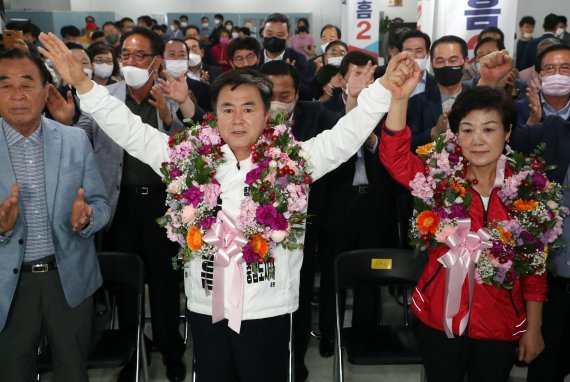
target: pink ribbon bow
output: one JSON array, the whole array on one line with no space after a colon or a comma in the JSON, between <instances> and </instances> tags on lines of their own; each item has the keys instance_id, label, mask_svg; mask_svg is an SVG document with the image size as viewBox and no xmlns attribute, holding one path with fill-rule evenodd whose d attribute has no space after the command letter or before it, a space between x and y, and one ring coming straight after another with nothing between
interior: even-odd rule
<instances>
[{"instance_id":1,"label":"pink ribbon bow","mask_svg":"<svg viewBox=\"0 0 570 382\"><path fill-rule=\"evenodd\" d=\"M461 302L462 287L465 279L468 275L469 285L469 300L468 309L466 315L461 319L459 327L459 336L465 331L468 322L473 292L475 266L484 250L493 247L490 241L491 235L486 229L482 228L475 233L470 231L471 223L471 218L458 220L457 227L457 231L446 239L446 243L450 248L448 252L441 256L438 260L447 270L446 275L444 330L449 338L453 338L452 323L454 318L458 313Z\"/></svg>"},{"instance_id":2,"label":"pink ribbon bow","mask_svg":"<svg viewBox=\"0 0 570 382\"><path fill-rule=\"evenodd\" d=\"M242 249L249 242L238 229L234 221L222 211L219 210L216 221L208 232L203 237L204 242L219 249L214 256L214 267L212 297L212 323L216 323L224 319L225 308L224 303L224 278L225 268L229 266L233 266L233 273L232 284L228 298L230 305L231 305L228 326L233 330L239 334L240 330L243 311L243 272L240 264L244 263ZM206 287L206 295L210 294Z\"/></svg>"}]
</instances>

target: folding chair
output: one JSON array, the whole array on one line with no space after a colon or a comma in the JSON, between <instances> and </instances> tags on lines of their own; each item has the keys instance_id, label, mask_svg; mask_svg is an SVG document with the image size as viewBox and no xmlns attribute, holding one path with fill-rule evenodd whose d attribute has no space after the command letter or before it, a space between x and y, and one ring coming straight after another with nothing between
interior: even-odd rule
<instances>
[{"instance_id":1,"label":"folding chair","mask_svg":"<svg viewBox=\"0 0 570 382\"><path fill-rule=\"evenodd\" d=\"M136 372L135 377L137 382L140 380L140 368L142 363L144 379L148 381L148 372L146 358L146 354L144 350L143 329L144 285L143 261L135 254L118 252L99 252L98 258L103 278L102 288L108 291L111 296L116 292L128 292L123 294L136 300L137 308L135 313L137 325L136 334L130 330L110 328L104 331L101 338L94 348L87 361L87 369L115 368L125 366L134 354L136 361ZM42 373L52 370L51 357L48 344L46 349L38 356L38 382ZM121 299L114 299L114 304L120 304Z\"/></svg>"},{"instance_id":2,"label":"folding chair","mask_svg":"<svg viewBox=\"0 0 570 382\"><path fill-rule=\"evenodd\" d=\"M413 255L413 251L404 249L366 249L343 252L335 259L334 272L336 307L336 319L335 380L344 382L343 348L346 352L348 360L351 364L370 365L413 364L422 364L422 359L414 331L409 322L408 311L408 304L404 303L403 310L403 323L399 325L382 325L375 328L366 329L343 327L344 315L344 296L347 289L358 287L402 286L405 301L407 301L407 294L408 288L415 286L424 265L423 257Z\"/></svg>"}]
</instances>

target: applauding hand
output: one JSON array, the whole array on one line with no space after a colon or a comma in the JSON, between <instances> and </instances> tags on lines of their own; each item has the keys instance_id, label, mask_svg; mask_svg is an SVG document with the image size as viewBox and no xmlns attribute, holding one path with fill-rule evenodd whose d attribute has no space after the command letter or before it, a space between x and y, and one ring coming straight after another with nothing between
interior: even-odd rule
<instances>
[{"instance_id":1,"label":"applauding hand","mask_svg":"<svg viewBox=\"0 0 570 382\"><path fill-rule=\"evenodd\" d=\"M89 224L92 214L92 210L87 203L84 198L84 189L80 188L78 191L77 196L73 204L72 209L71 222L73 231L77 232L82 230Z\"/></svg>"},{"instance_id":2,"label":"applauding hand","mask_svg":"<svg viewBox=\"0 0 570 382\"><path fill-rule=\"evenodd\" d=\"M4 234L8 231L12 230L16 222L19 210L18 204L19 192L19 188L17 184L12 185L10 195L6 198L0 203L0 234Z\"/></svg>"}]
</instances>

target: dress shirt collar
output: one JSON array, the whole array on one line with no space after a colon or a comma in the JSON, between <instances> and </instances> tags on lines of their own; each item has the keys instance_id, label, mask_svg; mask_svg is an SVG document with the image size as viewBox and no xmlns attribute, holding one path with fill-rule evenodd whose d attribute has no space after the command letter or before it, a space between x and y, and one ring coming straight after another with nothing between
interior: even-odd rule
<instances>
[{"instance_id":1,"label":"dress shirt collar","mask_svg":"<svg viewBox=\"0 0 570 382\"><path fill-rule=\"evenodd\" d=\"M267 56L267 52L264 48L264 55L265 61L264 59L265 64L267 62L274 61L283 60L284 54L285 54L285 50L278 56L277 57L272 59Z\"/></svg>"},{"instance_id":2,"label":"dress shirt collar","mask_svg":"<svg viewBox=\"0 0 570 382\"><path fill-rule=\"evenodd\" d=\"M2 127L6 138L7 144L10 147L14 146L20 143L24 140L29 139L30 142L35 145L43 145L43 132L41 122L39 126L30 137L26 137L9 125L3 120L2 123Z\"/></svg>"},{"instance_id":3,"label":"dress shirt collar","mask_svg":"<svg viewBox=\"0 0 570 382\"><path fill-rule=\"evenodd\" d=\"M558 111L554 110L548 103L541 92L540 93L541 104L546 116L549 116L554 115L559 116L567 121L570 117L570 99L563 108Z\"/></svg>"}]
</instances>

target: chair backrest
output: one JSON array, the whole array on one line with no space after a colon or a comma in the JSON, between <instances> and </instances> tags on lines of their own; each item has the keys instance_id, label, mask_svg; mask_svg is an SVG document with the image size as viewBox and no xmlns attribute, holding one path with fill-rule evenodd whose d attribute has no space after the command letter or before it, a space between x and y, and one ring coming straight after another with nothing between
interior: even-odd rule
<instances>
[{"instance_id":1,"label":"chair backrest","mask_svg":"<svg viewBox=\"0 0 570 382\"><path fill-rule=\"evenodd\" d=\"M363 286L400 285L406 286L407 285L412 286L416 284L420 276L425 263L424 257L412 254L414 250L390 248L377 248L375 249L366 249L347 251L340 254L335 260L334 272L335 276L335 291L338 293L349 288Z\"/></svg>"},{"instance_id":2,"label":"chair backrest","mask_svg":"<svg viewBox=\"0 0 570 382\"><path fill-rule=\"evenodd\" d=\"M103 288L108 289L131 291L141 293L144 287L144 280L143 263L139 256L133 253L117 252L99 252L98 257L103 279Z\"/></svg>"}]
</instances>

